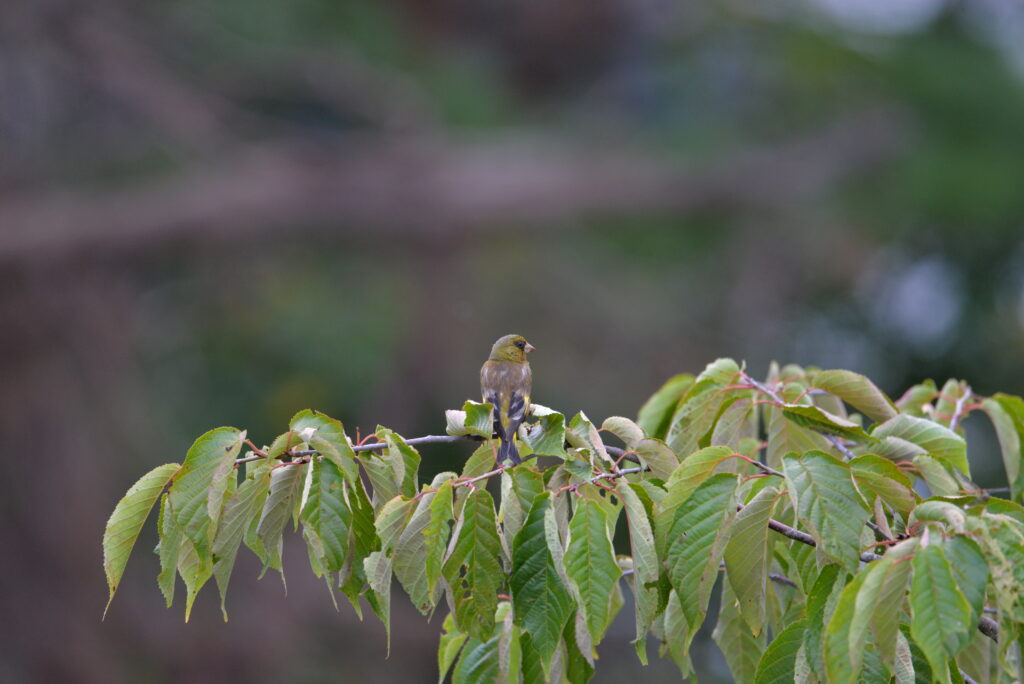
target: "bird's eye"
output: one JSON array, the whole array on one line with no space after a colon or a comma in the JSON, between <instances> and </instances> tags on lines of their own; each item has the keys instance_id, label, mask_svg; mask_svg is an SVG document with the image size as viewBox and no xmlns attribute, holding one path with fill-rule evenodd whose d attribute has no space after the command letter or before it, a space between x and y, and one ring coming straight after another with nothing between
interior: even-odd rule
<instances>
[{"instance_id":1,"label":"bird's eye","mask_svg":"<svg viewBox=\"0 0 1024 684\"><path fill-rule=\"evenodd\" d=\"M520 341L515 342L515 346L522 350L525 349L525 345L526 345L525 341L520 340Z\"/></svg>"}]
</instances>

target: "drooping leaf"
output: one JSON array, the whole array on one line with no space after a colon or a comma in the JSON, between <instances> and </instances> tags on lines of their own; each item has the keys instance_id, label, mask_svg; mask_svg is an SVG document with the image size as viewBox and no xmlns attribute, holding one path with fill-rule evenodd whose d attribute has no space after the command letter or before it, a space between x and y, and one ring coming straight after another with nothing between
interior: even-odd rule
<instances>
[{"instance_id":1,"label":"drooping leaf","mask_svg":"<svg viewBox=\"0 0 1024 684\"><path fill-rule=\"evenodd\" d=\"M306 502L300 514L304 527L304 534L315 539L314 543L319 552L317 560L325 572L336 572L341 570L347 551L352 515L344 499L344 473L332 459L316 459L311 463L312 477Z\"/></svg>"},{"instance_id":2,"label":"drooping leaf","mask_svg":"<svg viewBox=\"0 0 1024 684\"><path fill-rule=\"evenodd\" d=\"M130 487L124 496L117 504L106 525L103 537L104 568L109 588L109 596L104 615L109 607L119 584L132 549L154 504L167 484L180 467L178 463L170 463L155 468L144 475Z\"/></svg>"},{"instance_id":3,"label":"drooping leaf","mask_svg":"<svg viewBox=\"0 0 1024 684\"><path fill-rule=\"evenodd\" d=\"M666 541L665 563L672 586L677 592L688 629L683 641L683 648L688 651L690 642L704 618L711 592L718 575L718 565L727 540L731 521L736 514L735 493L737 478L734 474L720 473L707 479L678 507L665 535Z\"/></svg>"},{"instance_id":4,"label":"drooping leaf","mask_svg":"<svg viewBox=\"0 0 1024 684\"><path fill-rule=\"evenodd\" d=\"M529 468L514 468L502 474L502 507L501 511L502 527L506 539L513 540L521 528L537 495L544 491L544 479L542 473Z\"/></svg>"},{"instance_id":5,"label":"drooping leaf","mask_svg":"<svg viewBox=\"0 0 1024 684\"><path fill-rule=\"evenodd\" d=\"M308 464L278 467L272 471L269 491L257 528L256 534L266 555L262 559L264 563L264 568L269 567L281 571L282 538L284 529L300 493L300 488Z\"/></svg>"},{"instance_id":6,"label":"drooping leaf","mask_svg":"<svg viewBox=\"0 0 1024 684\"><path fill-rule=\"evenodd\" d=\"M803 643L807 623L803 620L797 620L789 625L779 633L767 647L758 664L755 679L756 684L787 684L793 681L793 674L796 669L797 656Z\"/></svg>"},{"instance_id":7,"label":"drooping leaf","mask_svg":"<svg viewBox=\"0 0 1024 684\"><path fill-rule=\"evenodd\" d=\"M436 478L429 489L422 494L398 539L392 552L394 574L409 595L413 603L421 613L426 614L434 607L433 593L428 579L428 556L433 551L438 562L442 556L447 535L447 524L443 530L439 527L445 516L443 509L437 512L437 519L433 517L433 500L439 495L448 497L448 506L450 510L451 492L450 478L454 477L454 473L442 473L440 482ZM428 528L433 523L435 527L431 529L428 542ZM385 535L381 535L383 548L387 548L388 544L382 541ZM432 491L442 488L444 493Z\"/></svg>"},{"instance_id":8,"label":"drooping leaf","mask_svg":"<svg viewBox=\"0 0 1024 684\"><path fill-rule=\"evenodd\" d=\"M761 490L736 516L724 554L724 559L730 586L736 597L738 612L754 637L761 634L765 623L767 586L769 534L768 522L779 494L777 487L770 486Z\"/></svg>"},{"instance_id":9,"label":"drooping leaf","mask_svg":"<svg viewBox=\"0 0 1024 684\"><path fill-rule=\"evenodd\" d=\"M181 469L175 474L170 492L171 507L177 523L192 542L200 557L209 557L223 496L227 486L227 477L241 448L246 433L230 427L222 427L209 431L197 439L189 450ZM218 479L215 487L213 482L216 474ZM216 515L211 515L212 509L216 509Z\"/></svg>"},{"instance_id":10,"label":"drooping leaf","mask_svg":"<svg viewBox=\"0 0 1024 684\"><path fill-rule=\"evenodd\" d=\"M927 419L902 414L883 423L877 425L872 432L872 436L879 439L887 437L896 437L920 446L932 457L959 470L969 477L969 467L966 455L966 444L964 439L944 426Z\"/></svg>"},{"instance_id":11,"label":"drooping leaf","mask_svg":"<svg viewBox=\"0 0 1024 684\"><path fill-rule=\"evenodd\" d=\"M493 684L498 681L499 667L498 652L499 636L496 635L485 641L474 638L469 639L463 649L452 676L452 684Z\"/></svg>"},{"instance_id":12,"label":"drooping leaf","mask_svg":"<svg viewBox=\"0 0 1024 684\"><path fill-rule=\"evenodd\" d=\"M642 661L646 658L645 648L646 636L658 611L659 599L657 586L660 564L656 552L653 532L648 511L641 498L642 487L621 480L615 488L624 505L627 518L634 573L636 637L634 641Z\"/></svg>"},{"instance_id":13,"label":"drooping leaf","mask_svg":"<svg viewBox=\"0 0 1024 684\"><path fill-rule=\"evenodd\" d=\"M442 571L450 589L457 623L460 629L478 640L490 639L494 629L494 615L497 604L497 594L503 575L499 562L500 546L492 497L482 488L471 492L466 500L455 533L455 543Z\"/></svg>"},{"instance_id":14,"label":"drooping leaf","mask_svg":"<svg viewBox=\"0 0 1024 684\"><path fill-rule=\"evenodd\" d=\"M391 583L393 571L393 559L383 551L378 550L370 553L363 561L363 567L371 592L367 597L371 606L384 625L387 637L388 650L390 653L390 609Z\"/></svg>"},{"instance_id":15,"label":"drooping leaf","mask_svg":"<svg viewBox=\"0 0 1024 684\"><path fill-rule=\"evenodd\" d=\"M981 617L989 578L989 568L985 557L978 545L969 537L962 535L956 535L944 541L943 546L955 579L957 586L971 607L971 623L976 624Z\"/></svg>"},{"instance_id":16,"label":"drooping leaf","mask_svg":"<svg viewBox=\"0 0 1024 684\"><path fill-rule=\"evenodd\" d=\"M377 437L386 442L388 446L384 454L384 458L389 461L396 485L401 494L410 498L416 495L418 488L418 470L421 458L418 452L399 435L393 431L385 428L378 428Z\"/></svg>"},{"instance_id":17,"label":"drooping leaf","mask_svg":"<svg viewBox=\"0 0 1024 684\"><path fill-rule=\"evenodd\" d=\"M509 581L513 601L516 624L530 634L532 646L536 649L545 673L549 673L551 659L558 646L565 625L573 611L574 604L556 569L545 538L544 523L545 514L550 507L550 492L543 492L535 498L524 525L514 539L512 549L512 571Z\"/></svg>"},{"instance_id":18,"label":"drooping leaf","mask_svg":"<svg viewBox=\"0 0 1024 684\"><path fill-rule=\"evenodd\" d=\"M731 582L724 582L718 620L712 636L724 656L734 680L739 684L746 684L754 682L758 664L766 646L766 631L762 630L758 636L754 636L740 613L739 601L731 587Z\"/></svg>"},{"instance_id":19,"label":"drooping leaf","mask_svg":"<svg viewBox=\"0 0 1024 684\"><path fill-rule=\"evenodd\" d=\"M855 572L858 566L861 528L871 513L854 487L848 464L827 453L813 450L801 456L792 453L784 458L783 464L790 495L798 517L807 527L820 548L850 572Z\"/></svg>"},{"instance_id":20,"label":"drooping leaf","mask_svg":"<svg viewBox=\"0 0 1024 684\"><path fill-rule=\"evenodd\" d=\"M869 627L881 628L883 634L889 641L890 654L894 655L894 642L899 623L898 614L910 572L910 565L905 559L915 546L909 545L891 556L887 554L883 559L873 563L861 570L841 592L838 602L825 630L825 662L830 682L855 682L862 676Z\"/></svg>"},{"instance_id":21,"label":"drooping leaf","mask_svg":"<svg viewBox=\"0 0 1024 684\"><path fill-rule=\"evenodd\" d=\"M227 589L239 547L246 531L254 519L260 512L269 490L271 472L269 466L265 465L242 483L226 503L213 544L214 575L221 597L221 607L226 621L227 617L225 605Z\"/></svg>"},{"instance_id":22,"label":"drooping leaf","mask_svg":"<svg viewBox=\"0 0 1024 684\"><path fill-rule=\"evenodd\" d=\"M493 431L493 404L483 403L467 400L464 405L462 410L446 410L447 434L452 435L472 435L484 438L491 438Z\"/></svg>"},{"instance_id":23,"label":"drooping leaf","mask_svg":"<svg viewBox=\"0 0 1024 684\"><path fill-rule=\"evenodd\" d=\"M814 386L842 399L875 422L883 422L896 416L898 412L891 399L866 377L848 370L826 370L814 374L811 381Z\"/></svg>"},{"instance_id":24,"label":"drooping leaf","mask_svg":"<svg viewBox=\"0 0 1024 684\"><path fill-rule=\"evenodd\" d=\"M199 591L212 576L213 566L211 558L207 556L200 556L189 538L182 533L181 546L178 553L177 568L186 588L185 622L188 622L193 605Z\"/></svg>"},{"instance_id":25,"label":"drooping leaf","mask_svg":"<svg viewBox=\"0 0 1024 684\"><path fill-rule=\"evenodd\" d=\"M940 544L929 544L918 549L912 561L913 577L910 594L910 602L913 614L911 632L914 640L924 653L933 671L937 673L944 672L950 659L957 655L969 642L974 626L971 622L971 607L967 599L957 586L956 579L944 550Z\"/></svg>"},{"instance_id":26,"label":"drooping leaf","mask_svg":"<svg viewBox=\"0 0 1024 684\"><path fill-rule=\"evenodd\" d=\"M615 561L609 529L607 511L600 505L584 498L578 500L576 510L569 524L569 536L564 558L564 570L570 582L569 588L581 611L594 646L600 641L610 621L612 590L622 572Z\"/></svg>"},{"instance_id":27,"label":"drooping leaf","mask_svg":"<svg viewBox=\"0 0 1024 684\"><path fill-rule=\"evenodd\" d=\"M695 381L694 375L686 374L680 374L671 378L653 395L649 398L641 408L638 416L637 423L644 431L647 436L662 439L666 436L670 420L680 400L691 388Z\"/></svg>"},{"instance_id":28,"label":"drooping leaf","mask_svg":"<svg viewBox=\"0 0 1024 684\"><path fill-rule=\"evenodd\" d=\"M162 497L158 523L158 528L160 541L158 548L161 570L158 576L158 585L165 599L167 608L172 605L175 591L175 582L177 575L177 568L178 558L181 547L182 532L174 520L174 516L170 509L169 496L165 493Z\"/></svg>"},{"instance_id":29,"label":"drooping leaf","mask_svg":"<svg viewBox=\"0 0 1024 684\"><path fill-rule=\"evenodd\" d=\"M449 614L445 618L443 625L444 632L440 638L438 650L438 684L443 684L448 672L455 661L468 636L456 628L453 616Z\"/></svg>"},{"instance_id":30,"label":"drooping leaf","mask_svg":"<svg viewBox=\"0 0 1024 684\"><path fill-rule=\"evenodd\" d=\"M994 425L999 442L1005 470L1011 490L1011 498L1019 502L1024 491L1024 468L1022 468L1022 443L1024 443L1024 401L1020 397L999 393L981 402L982 406Z\"/></svg>"},{"instance_id":31,"label":"drooping leaf","mask_svg":"<svg viewBox=\"0 0 1024 684\"><path fill-rule=\"evenodd\" d=\"M805 634L803 644L806 659L811 670L823 681L826 676L825 662L823 655L823 637L826 625L830 619L839 597L846 585L847 575L838 564L828 564L823 567L812 585L807 597L805 613L807 617Z\"/></svg>"},{"instance_id":32,"label":"drooping leaf","mask_svg":"<svg viewBox=\"0 0 1024 684\"><path fill-rule=\"evenodd\" d=\"M423 535L426 546L426 553L425 570L428 596L433 597L441 574L443 561L450 532L449 524L453 519L453 486L450 480L445 480L430 503L430 518L423 530ZM441 475L434 478L436 482Z\"/></svg>"}]
</instances>

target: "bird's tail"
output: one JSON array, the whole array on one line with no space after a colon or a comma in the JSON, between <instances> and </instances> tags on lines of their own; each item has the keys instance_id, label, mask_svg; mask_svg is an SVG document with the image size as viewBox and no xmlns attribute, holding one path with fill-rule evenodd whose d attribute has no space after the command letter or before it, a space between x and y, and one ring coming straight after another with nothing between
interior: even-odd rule
<instances>
[{"instance_id":1,"label":"bird's tail","mask_svg":"<svg viewBox=\"0 0 1024 684\"><path fill-rule=\"evenodd\" d=\"M508 438L502 438L498 449L497 464L500 465L506 461L510 461L512 465L518 465L521 461L517 447L515 444L515 439L514 434Z\"/></svg>"}]
</instances>

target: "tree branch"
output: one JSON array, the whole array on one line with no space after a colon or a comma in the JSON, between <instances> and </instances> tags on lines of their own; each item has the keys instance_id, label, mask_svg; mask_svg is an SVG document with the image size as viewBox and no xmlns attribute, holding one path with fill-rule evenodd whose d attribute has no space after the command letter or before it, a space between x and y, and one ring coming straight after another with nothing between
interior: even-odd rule
<instances>
[{"instance_id":1,"label":"tree branch","mask_svg":"<svg viewBox=\"0 0 1024 684\"><path fill-rule=\"evenodd\" d=\"M713 208L740 209L787 207L885 159L895 151L905 125L893 111L875 110L844 119L816 133L781 146L738 154L706 168L690 168L642 150L600 147L571 147L543 139L510 138L502 142L466 144L443 138L350 137L344 143L305 145L282 141L245 146L185 175L97 193L93 191L49 192L6 199L0 207L0 259L13 260L73 253L83 249L142 248L200 235L237 236L304 225L331 226L335 230L383 229L399 233L502 230L511 222L540 231L553 221L610 213L659 212L681 215Z\"/></svg>"}]
</instances>

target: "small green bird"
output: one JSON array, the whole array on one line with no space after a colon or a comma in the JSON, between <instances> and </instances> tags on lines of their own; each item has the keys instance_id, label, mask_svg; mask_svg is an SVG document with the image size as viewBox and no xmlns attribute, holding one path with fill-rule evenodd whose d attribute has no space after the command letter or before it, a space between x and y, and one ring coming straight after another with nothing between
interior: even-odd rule
<instances>
[{"instance_id":1,"label":"small green bird","mask_svg":"<svg viewBox=\"0 0 1024 684\"><path fill-rule=\"evenodd\" d=\"M515 442L515 438L518 428L530 410L530 396L532 385L532 373L526 355L535 348L520 335L510 334L502 337L494 343L488 359L481 368L481 390L483 401L494 405L494 431L501 439L497 460L498 465L509 459L514 466L521 462Z\"/></svg>"}]
</instances>

